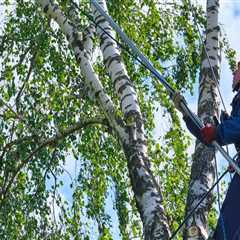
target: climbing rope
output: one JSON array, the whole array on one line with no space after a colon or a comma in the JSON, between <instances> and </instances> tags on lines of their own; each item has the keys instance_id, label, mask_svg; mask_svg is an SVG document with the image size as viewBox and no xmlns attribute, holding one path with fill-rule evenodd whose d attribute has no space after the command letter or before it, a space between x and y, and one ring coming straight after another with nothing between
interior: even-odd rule
<instances>
[{"instance_id":1,"label":"climbing rope","mask_svg":"<svg viewBox=\"0 0 240 240\"><path fill-rule=\"evenodd\" d=\"M175 239L174 238L184 225L187 221L194 213L196 210L204 200L211 192L215 187L216 185L217 187L219 183L222 179L229 171L227 170L225 170L223 174L219 177L217 177L217 179L215 183L203 196L192 210L187 215L182 222L174 232L170 238L169 240ZM236 161L240 153L240 152L238 152L233 156L234 161ZM219 194L219 198L220 196L220 192L217 190Z\"/></svg>"},{"instance_id":2,"label":"climbing rope","mask_svg":"<svg viewBox=\"0 0 240 240\"><path fill-rule=\"evenodd\" d=\"M198 31L199 38L201 42L205 53L207 57L208 63L210 67L211 72L217 88L220 99L225 112L227 112L227 110L224 102L223 97L220 90L218 81L215 74L214 70L211 63L210 58L208 54L207 49L204 43L204 41L202 37L199 25L197 21L196 12L192 5L191 0L188 0L188 2L190 7L191 13L192 11L194 21ZM229 155L229 150L228 146L226 146L226 150ZM230 173L230 177L231 179L231 175Z\"/></svg>"},{"instance_id":3,"label":"climbing rope","mask_svg":"<svg viewBox=\"0 0 240 240\"><path fill-rule=\"evenodd\" d=\"M217 200L219 213L220 223L223 230L223 236L224 240L227 240L227 238L225 226L224 220L221 210L221 200L220 191L219 184L217 184ZM216 152L214 156L215 167L215 171L217 182L219 178L218 175L218 167L217 165Z\"/></svg>"},{"instance_id":4,"label":"climbing rope","mask_svg":"<svg viewBox=\"0 0 240 240\"><path fill-rule=\"evenodd\" d=\"M191 0L188 0L191 12L192 12L194 21L198 31L199 38L201 42L205 53L207 57L208 63L210 67L211 72L216 85L219 96L220 96L221 102L225 112L227 112L225 104L219 87L219 84L212 66L209 55L208 54L206 46L204 43L201 33L199 25L197 21L196 12L192 5ZM220 190L218 184L217 186L217 201L218 203L220 223L223 230L223 234L224 240L227 240L225 226L223 217L221 211L220 194ZM216 158L216 154L214 157L215 161L215 166L216 178L218 181L218 170ZM226 148L227 152L229 155L229 150L227 145ZM230 177L231 180L232 178L231 173L229 171Z\"/></svg>"}]
</instances>

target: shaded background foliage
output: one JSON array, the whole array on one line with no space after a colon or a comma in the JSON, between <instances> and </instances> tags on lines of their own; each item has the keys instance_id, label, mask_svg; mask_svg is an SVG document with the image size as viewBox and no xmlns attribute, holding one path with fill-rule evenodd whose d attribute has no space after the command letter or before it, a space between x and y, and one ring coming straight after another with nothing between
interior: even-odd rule
<instances>
[{"instance_id":1,"label":"shaded background foliage","mask_svg":"<svg viewBox=\"0 0 240 240\"><path fill-rule=\"evenodd\" d=\"M119 142L105 121L103 114L87 94L81 83L81 74L78 66L65 38L56 25L45 17L34 1L4 1L4 21L1 27L0 50L0 70L1 74L0 95L0 239L93 239L93 232L91 224L97 224L99 239L114 239L113 229L119 230L122 239L142 238L141 222L137 212L128 176L127 164ZM167 78L172 85L180 91L193 90L193 85L198 75L201 52L201 46L187 1L164 1L160 4L155 0L132 1L128 0L108 0L109 13L134 41L141 50ZM187 191L190 160L186 151L190 141L181 127L179 119L166 91L151 77L150 73L125 51L122 51L122 56L137 92L142 112L145 119L145 126L148 139L148 149L152 164L151 168L157 181L161 182L165 206L171 229L175 229L183 218ZM104 67L98 46L100 41L95 38L94 66L105 88L117 106L118 100L114 93L112 84ZM62 9L74 22L79 18L78 25L79 31L83 31L89 24L89 19L69 1L59 1ZM94 119L95 117L102 120L86 126L80 130L42 146L43 141L56 136L82 119ZM111 193L114 209L118 217L118 222L112 220L112 215L106 208ZM66 169L68 163L76 161L80 167L74 177ZM204 11L197 5L197 22L204 29L205 21ZM156 120L167 125L167 129L160 129L157 134L153 134L156 127ZM82 11L90 13L88 1L78 4ZM63 196L61 189L67 184L71 191L71 196ZM71 179L66 182L62 180L64 175ZM76 13L74 20L71 11Z\"/></svg>"}]
</instances>

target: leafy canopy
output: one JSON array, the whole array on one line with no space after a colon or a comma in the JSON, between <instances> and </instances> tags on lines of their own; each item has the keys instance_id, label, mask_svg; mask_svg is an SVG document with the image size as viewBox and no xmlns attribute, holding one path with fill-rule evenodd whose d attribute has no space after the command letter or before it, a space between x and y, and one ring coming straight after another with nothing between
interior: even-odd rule
<instances>
[{"instance_id":1,"label":"leafy canopy","mask_svg":"<svg viewBox=\"0 0 240 240\"><path fill-rule=\"evenodd\" d=\"M53 21L48 20L34 1L6 1L2 3L4 21L1 26L0 51L0 72L1 76L0 95L0 234L0 239L92 239L93 234L92 225L96 224L101 239L114 239L114 229L121 233L121 238L142 237L140 220L135 204L128 175L127 163L118 140L109 127L102 112L86 93L86 89L82 88L82 77L74 56L63 34ZM170 84L180 91L193 90L193 85L198 75L201 47L187 1L172 1L160 2L156 0L112 0L107 2L110 14L142 51L166 77ZM122 50L123 59L137 92L145 122L145 126L148 139L148 150L151 160L153 173L163 190L164 202L171 228L175 229L183 217L189 170L189 161L186 150L190 140L180 126L179 119L166 91L134 57ZM112 98L117 109L119 103L99 52L99 40L95 37L94 42L95 52L94 67L107 92ZM69 1L59 0L58 3L66 15L73 21L79 18L78 25L79 31L83 31L90 23L87 17ZM197 21L203 29L205 23L205 17L201 8L197 6ZM112 221L113 213L106 208L110 198L118 217L118 221ZM91 13L88 1L78 5L83 12ZM75 166L72 172L67 170L69 164ZM73 126L77 126L75 131L67 131ZM70 13L73 9L76 14L74 18ZM79 121L86 123L79 126Z\"/></svg>"}]
</instances>

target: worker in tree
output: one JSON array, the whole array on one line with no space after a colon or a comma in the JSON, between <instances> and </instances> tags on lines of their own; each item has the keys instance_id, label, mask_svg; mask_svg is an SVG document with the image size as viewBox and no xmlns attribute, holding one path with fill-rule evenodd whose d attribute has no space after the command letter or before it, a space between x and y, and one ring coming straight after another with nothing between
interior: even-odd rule
<instances>
[{"instance_id":1,"label":"worker in tree","mask_svg":"<svg viewBox=\"0 0 240 240\"><path fill-rule=\"evenodd\" d=\"M231 104L232 108L230 117L226 112L222 112L220 118L221 122L219 124L215 125L208 123L201 129L196 126L191 119L184 111L181 106L180 102L185 101L183 97L178 93L173 96L173 100L177 109L183 114L183 118L188 128L192 134L196 136L199 140L205 144L210 145L215 139L220 145L235 144L236 149L239 154L238 158L238 162L240 162L240 62L239 62L236 70L233 74L232 90L237 92ZM240 176L236 173L233 178L231 182L221 209L221 214L219 218L217 226L212 239L217 240L240 240ZM230 165L229 171L233 172L233 169Z\"/></svg>"}]
</instances>

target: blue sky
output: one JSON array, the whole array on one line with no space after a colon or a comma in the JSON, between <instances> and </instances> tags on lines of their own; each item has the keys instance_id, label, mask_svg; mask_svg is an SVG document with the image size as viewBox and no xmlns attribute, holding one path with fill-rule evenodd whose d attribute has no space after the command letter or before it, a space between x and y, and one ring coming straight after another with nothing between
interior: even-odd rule
<instances>
[{"instance_id":1,"label":"blue sky","mask_svg":"<svg viewBox=\"0 0 240 240\"><path fill-rule=\"evenodd\" d=\"M219 19L221 27L222 32L227 35L230 45L233 48L237 51L237 60L240 60L240 47L238 35L239 35L240 17L240 0L220 0L220 6ZM220 90L223 97L224 102L229 113L231 112L231 108L230 104L232 99L234 95L231 88L232 82L232 73L229 68L228 63L223 53L222 54L221 70L220 79ZM198 91L198 80L195 85L195 89L193 97L189 92L185 92L185 97L191 110L196 113L197 109ZM156 122L162 124L158 124L154 133L157 137L165 132L169 127L168 121L160 121L161 115L161 109L156 116ZM189 154L193 153L194 149L194 137L192 137L193 143L189 148ZM201 4L205 10L206 7L206 0L198 0L197 2ZM221 166L224 165L225 160L220 157L218 158L221 159ZM182 120L182 126L186 129L185 124ZM196 3L196 1L192 1L192 3ZM231 147L232 151L235 150ZM223 106L220 107L223 109ZM181 116L181 114L178 115Z\"/></svg>"},{"instance_id":2,"label":"blue sky","mask_svg":"<svg viewBox=\"0 0 240 240\"><path fill-rule=\"evenodd\" d=\"M240 12L240 0L220 0L220 12L219 14L221 27L223 32L226 33L231 47L237 50L237 59L240 60L240 51L239 36ZM222 55L221 73L220 80L220 89L223 95L224 101L229 111L231 110L229 103L230 103L233 96L231 89L232 74L229 68L225 57ZM192 110L196 111L197 104L196 104L198 93L196 91L192 97L187 94L186 97L189 101ZM202 4L204 8L206 1L204 0L197 1Z\"/></svg>"}]
</instances>

